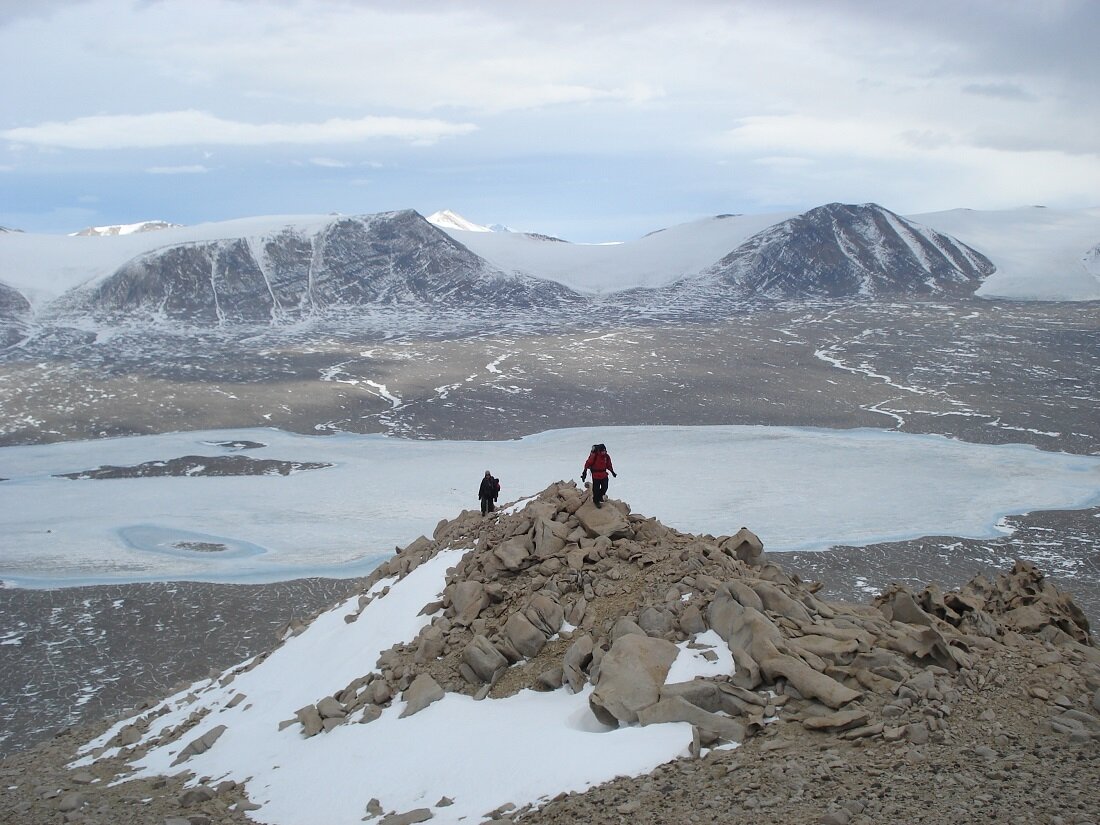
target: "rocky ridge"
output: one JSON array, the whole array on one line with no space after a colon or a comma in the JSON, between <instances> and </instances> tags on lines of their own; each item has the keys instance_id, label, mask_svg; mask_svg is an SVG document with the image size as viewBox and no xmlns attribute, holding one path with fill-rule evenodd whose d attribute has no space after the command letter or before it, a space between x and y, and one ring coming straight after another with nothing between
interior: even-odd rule
<instances>
[{"instance_id":1,"label":"rocky ridge","mask_svg":"<svg viewBox=\"0 0 1100 825\"><path fill-rule=\"evenodd\" d=\"M614 501L597 510L584 490L563 481L512 511L484 519L472 512L439 524L431 538L421 536L377 570L359 603L361 610L442 549L475 547L451 570L439 600L422 607L431 620L418 636L384 651L371 671L294 713L284 724L308 739L353 721L368 723L400 696L408 716L452 691L501 698L525 688L575 691L592 682L591 711L609 726L688 721L693 729L692 759L669 763L646 777L620 779L582 794L562 795L540 807L486 812L488 821L561 822L695 822L740 812L756 821L835 823L932 822L983 817L1013 822L1029 803L1028 822L1094 823L1100 762L1100 655L1083 614L1033 566L1022 563L993 580L978 577L959 590L892 588L864 606L820 600L817 585L782 571L747 528L725 538L683 534ZM122 788L100 787L150 744L141 740L150 714L119 730L111 746L123 748L121 759L104 759L51 796L27 779L3 792L29 824L65 813L67 821L151 821L118 817ZM143 779L141 792L163 801L163 810L191 821L241 822L248 806L237 785L200 785L201 799L168 781L156 792ZM676 643L687 643L708 658L720 652L698 638L710 630L719 635L737 665L732 673L667 685ZM187 727L165 734L185 743L177 764L217 743L218 730L188 740ZM385 823L426 821L433 810L387 812L376 805L366 818ZM308 621L287 626L284 639L304 630Z\"/></svg>"},{"instance_id":2,"label":"rocky ridge","mask_svg":"<svg viewBox=\"0 0 1100 825\"><path fill-rule=\"evenodd\" d=\"M853 205L834 203L815 208L756 234L709 269L706 275L728 285L747 296L786 299L795 297L823 299L860 296L874 298L906 297L913 298L969 297L996 268L985 256L955 239L908 220L876 204Z\"/></svg>"},{"instance_id":3,"label":"rocky ridge","mask_svg":"<svg viewBox=\"0 0 1100 825\"><path fill-rule=\"evenodd\" d=\"M559 284L518 276L504 275L411 210L335 219L314 234L290 226L272 236L235 238L172 245L135 257L107 278L69 291L50 306L46 314L63 318L86 315L108 320L122 318L158 318L204 324L294 321L305 317L372 304L432 304L508 307L553 306L576 299L574 293Z\"/></svg>"}]
</instances>

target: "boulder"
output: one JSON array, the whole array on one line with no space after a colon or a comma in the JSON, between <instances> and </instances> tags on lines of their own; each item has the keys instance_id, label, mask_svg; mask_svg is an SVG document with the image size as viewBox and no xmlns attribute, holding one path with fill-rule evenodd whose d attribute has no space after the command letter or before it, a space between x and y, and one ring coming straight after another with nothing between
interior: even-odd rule
<instances>
[{"instance_id":1,"label":"boulder","mask_svg":"<svg viewBox=\"0 0 1100 825\"><path fill-rule=\"evenodd\" d=\"M700 729L702 733L732 742L742 741L745 736L745 727L741 722L719 714L710 712L688 701L681 696L669 696L638 711L638 719L643 726L656 723L679 722L687 722Z\"/></svg>"},{"instance_id":2,"label":"boulder","mask_svg":"<svg viewBox=\"0 0 1100 825\"><path fill-rule=\"evenodd\" d=\"M523 612L517 611L510 615L503 629L504 637L521 656L531 658L537 655L546 643L547 636L531 622Z\"/></svg>"},{"instance_id":3,"label":"boulder","mask_svg":"<svg viewBox=\"0 0 1100 825\"><path fill-rule=\"evenodd\" d=\"M579 692L583 687L586 680L585 671L592 660L594 645L592 637L588 634L583 634L574 641L563 658L563 679L573 693Z\"/></svg>"},{"instance_id":4,"label":"boulder","mask_svg":"<svg viewBox=\"0 0 1100 825\"><path fill-rule=\"evenodd\" d=\"M566 546L571 529L559 522L546 518L541 518L535 522L534 531L534 554L541 559L546 559L560 554Z\"/></svg>"},{"instance_id":5,"label":"boulder","mask_svg":"<svg viewBox=\"0 0 1100 825\"><path fill-rule=\"evenodd\" d=\"M913 595L908 589L898 586L894 586L874 600L874 604L883 614L888 619L905 623L931 626L935 623L933 617L921 609Z\"/></svg>"},{"instance_id":6,"label":"boulder","mask_svg":"<svg viewBox=\"0 0 1100 825\"><path fill-rule=\"evenodd\" d=\"M811 716L802 721L803 727L815 731L843 731L859 727L868 723L869 715L865 710L857 709L819 716Z\"/></svg>"},{"instance_id":7,"label":"boulder","mask_svg":"<svg viewBox=\"0 0 1100 825\"><path fill-rule=\"evenodd\" d=\"M475 581L462 581L450 588L449 594L451 603L455 611L455 620L459 625L467 626L480 615L481 611L488 606L490 600L483 583Z\"/></svg>"},{"instance_id":8,"label":"boulder","mask_svg":"<svg viewBox=\"0 0 1100 825\"><path fill-rule=\"evenodd\" d=\"M633 532L623 512L616 506L616 502L607 501L605 505L598 509L589 501L576 510L575 516L590 538L604 537L614 539L631 537Z\"/></svg>"},{"instance_id":9,"label":"boulder","mask_svg":"<svg viewBox=\"0 0 1100 825\"><path fill-rule=\"evenodd\" d=\"M752 583L752 590L760 597L765 609L779 615L792 619L797 622L812 623L813 619L804 605L789 596L773 584L762 581Z\"/></svg>"},{"instance_id":10,"label":"boulder","mask_svg":"<svg viewBox=\"0 0 1100 825\"><path fill-rule=\"evenodd\" d=\"M612 642L624 635L635 634L644 636L648 634L635 622L630 618L626 616L622 616L613 625L609 635Z\"/></svg>"},{"instance_id":11,"label":"boulder","mask_svg":"<svg viewBox=\"0 0 1100 825\"><path fill-rule=\"evenodd\" d=\"M644 609L639 616L638 625L648 636L663 636L672 630L674 619L670 612L651 606Z\"/></svg>"},{"instance_id":12,"label":"boulder","mask_svg":"<svg viewBox=\"0 0 1100 825\"><path fill-rule=\"evenodd\" d=\"M723 709L723 703L717 683L703 679L695 679L691 681L663 685L660 689L660 696L661 700L680 698L692 704L709 712L716 712Z\"/></svg>"},{"instance_id":13,"label":"boulder","mask_svg":"<svg viewBox=\"0 0 1100 825\"><path fill-rule=\"evenodd\" d=\"M862 693L849 688L826 675L815 670L804 662L791 656L779 655L760 661L760 668L769 680L774 682L779 677L785 678L804 698L814 698L831 708L837 709L848 703L861 697Z\"/></svg>"},{"instance_id":14,"label":"boulder","mask_svg":"<svg viewBox=\"0 0 1100 825\"><path fill-rule=\"evenodd\" d=\"M590 705L597 717L606 724L616 725L620 722L638 722L638 711L657 702L660 697L660 689L679 650L674 644L666 640L630 633L616 639L608 653L601 659L599 681L590 698Z\"/></svg>"},{"instance_id":15,"label":"boulder","mask_svg":"<svg viewBox=\"0 0 1100 825\"><path fill-rule=\"evenodd\" d=\"M748 585L742 581L738 580L732 580L723 584L730 594L737 602L746 607L750 607L760 612L764 610L764 605L759 595Z\"/></svg>"},{"instance_id":16,"label":"boulder","mask_svg":"<svg viewBox=\"0 0 1100 825\"><path fill-rule=\"evenodd\" d=\"M763 552L764 548L763 543L756 534L743 526L737 533L721 542L719 546L726 553L752 566L759 566L764 560Z\"/></svg>"},{"instance_id":17,"label":"boulder","mask_svg":"<svg viewBox=\"0 0 1100 825\"><path fill-rule=\"evenodd\" d=\"M548 637L555 635L561 628L564 622L564 609L558 602L543 593L539 593L532 597L524 614L531 623Z\"/></svg>"},{"instance_id":18,"label":"boulder","mask_svg":"<svg viewBox=\"0 0 1100 825\"><path fill-rule=\"evenodd\" d=\"M683 611L680 616L678 621L680 629L687 635L692 636L700 634L705 632L707 628L701 612L697 606L693 604L689 604Z\"/></svg>"},{"instance_id":19,"label":"boulder","mask_svg":"<svg viewBox=\"0 0 1100 825\"><path fill-rule=\"evenodd\" d=\"M498 674L508 667L508 661L494 645L483 635L475 635L471 642L464 649L462 655L462 661L476 678L484 683L491 683L497 678Z\"/></svg>"},{"instance_id":20,"label":"boulder","mask_svg":"<svg viewBox=\"0 0 1100 825\"><path fill-rule=\"evenodd\" d=\"M317 705L317 709L322 719L333 718L342 718L347 715L344 707L333 696L329 696L322 699Z\"/></svg>"},{"instance_id":21,"label":"boulder","mask_svg":"<svg viewBox=\"0 0 1100 825\"><path fill-rule=\"evenodd\" d=\"M311 737L319 733L323 727L322 719L315 705L309 705L296 711L296 717L303 727L303 736L307 738Z\"/></svg>"},{"instance_id":22,"label":"boulder","mask_svg":"<svg viewBox=\"0 0 1100 825\"><path fill-rule=\"evenodd\" d=\"M400 714L400 718L410 716L422 710L437 700L444 698L445 692L429 673L420 673L402 694L401 699L406 702L406 706Z\"/></svg>"},{"instance_id":23,"label":"boulder","mask_svg":"<svg viewBox=\"0 0 1100 825\"><path fill-rule=\"evenodd\" d=\"M816 634L811 634L788 639L788 645L800 652L804 651L838 664L850 661L859 648L858 642L854 640L843 641Z\"/></svg>"},{"instance_id":24,"label":"boulder","mask_svg":"<svg viewBox=\"0 0 1100 825\"><path fill-rule=\"evenodd\" d=\"M493 554L500 562L504 569L513 572L520 570L530 558L529 542L526 536L519 536L507 540L494 549Z\"/></svg>"},{"instance_id":25,"label":"boulder","mask_svg":"<svg viewBox=\"0 0 1100 825\"><path fill-rule=\"evenodd\" d=\"M184 762L192 756L206 752L227 729L225 725L218 725L204 733L190 742L180 752L171 764L174 766Z\"/></svg>"},{"instance_id":26,"label":"boulder","mask_svg":"<svg viewBox=\"0 0 1100 825\"><path fill-rule=\"evenodd\" d=\"M413 659L418 663L424 663L432 661L442 656L445 648L442 629L430 624L421 631L417 648Z\"/></svg>"}]
</instances>

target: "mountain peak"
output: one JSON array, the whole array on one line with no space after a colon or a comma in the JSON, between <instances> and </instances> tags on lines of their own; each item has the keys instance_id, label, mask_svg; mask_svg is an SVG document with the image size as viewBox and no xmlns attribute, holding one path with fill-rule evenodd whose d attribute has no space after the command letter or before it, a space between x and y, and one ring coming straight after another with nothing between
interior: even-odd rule
<instances>
[{"instance_id":1,"label":"mountain peak","mask_svg":"<svg viewBox=\"0 0 1100 825\"><path fill-rule=\"evenodd\" d=\"M88 227L70 235L77 236L91 236L95 237L104 236L126 235L144 232L155 231L182 226L183 225L160 220L151 220L128 224L122 224Z\"/></svg>"},{"instance_id":2,"label":"mountain peak","mask_svg":"<svg viewBox=\"0 0 1100 825\"><path fill-rule=\"evenodd\" d=\"M426 218L429 222L441 228L477 232L487 232L498 231L491 227L475 223L465 218L452 210L445 209L436 212Z\"/></svg>"}]
</instances>

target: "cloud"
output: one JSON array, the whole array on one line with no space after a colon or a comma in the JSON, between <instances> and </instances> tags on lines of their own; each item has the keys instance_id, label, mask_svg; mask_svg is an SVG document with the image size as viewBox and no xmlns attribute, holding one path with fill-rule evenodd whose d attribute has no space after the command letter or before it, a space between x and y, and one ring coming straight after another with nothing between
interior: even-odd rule
<instances>
[{"instance_id":1,"label":"cloud","mask_svg":"<svg viewBox=\"0 0 1100 825\"><path fill-rule=\"evenodd\" d=\"M344 144L383 138L393 138L422 144L435 142L445 137L467 134L478 129L474 124L448 122L444 120L369 116L357 119L336 118L314 123L248 123L223 119L202 111L187 110L139 115L98 115L5 130L0 136L12 142L71 149L127 149L201 145L268 146L280 144Z\"/></svg>"},{"instance_id":2,"label":"cloud","mask_svg":"<svg viewBox=\"0 0 1100 825\"><path fill-rule=\"evenodd\" d=\"M211 171L205 166L197 164L193 165L163 166L149 167L145 171L150 174L172 175L185 174L202 174Z\"/></svg>"},{"instance_id":3,"label":"cloud","mask_svg":"<svg viewBox=\"0 0 1100 825\"><path fill-rule=\"evenodd\" d=\"M348 168L354 165L351 163L330 158L320 157L310 158L309 163L315 166L326 168Z\"/></svg>"},{"instance_id":4,"label":"cloud","mask_svg":"<svg viewBox=\"0 0 1100 825\"><path fill-rule=\"evenodd\" d=\"M965 93L1008 100L1035 101L1035 96L1027 92L1019 84L1008 82L991 82L989 83L973 83L964 85L962 89Z\"/></svg>"}]
</instances>

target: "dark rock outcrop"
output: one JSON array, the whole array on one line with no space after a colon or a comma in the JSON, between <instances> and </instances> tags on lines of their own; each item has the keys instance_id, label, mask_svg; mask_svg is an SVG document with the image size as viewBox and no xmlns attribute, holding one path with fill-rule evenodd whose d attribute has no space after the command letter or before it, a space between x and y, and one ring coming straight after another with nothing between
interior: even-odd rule
<instances>
[{"instance_id":1,"label":"dark rock outcrop","mask_svg":"<svg viewBox=\"0 0 1100 825\"><path fill-rule=\"evenodd\" d=\"M855 297L882 298L970 297L995 267L986 257L953 238L912 222L876 204L852 205L833 203L816 208L757 233L708 270L705 277L732 288L745 297L833 299Z\"/></svg>"},{"instance_id":2,"label":"dark rock outcrop","mask_svg":"<svg viewBox=\"0 0 1100 825\"><path fill-rule=\"evenodd\" d=\"M290 226L275 235L180 244L137 256L104 280L73 290L55 302L51 312L59 315L88 314L101 317L163 318L202 324L239 323L290 320L373 304L445 305L511 308L554 305L579 299L572 291L558 284L522 276L506 276L410 210L375 215L337 218L313 234Z\"/></svg>"}]
</instances>

